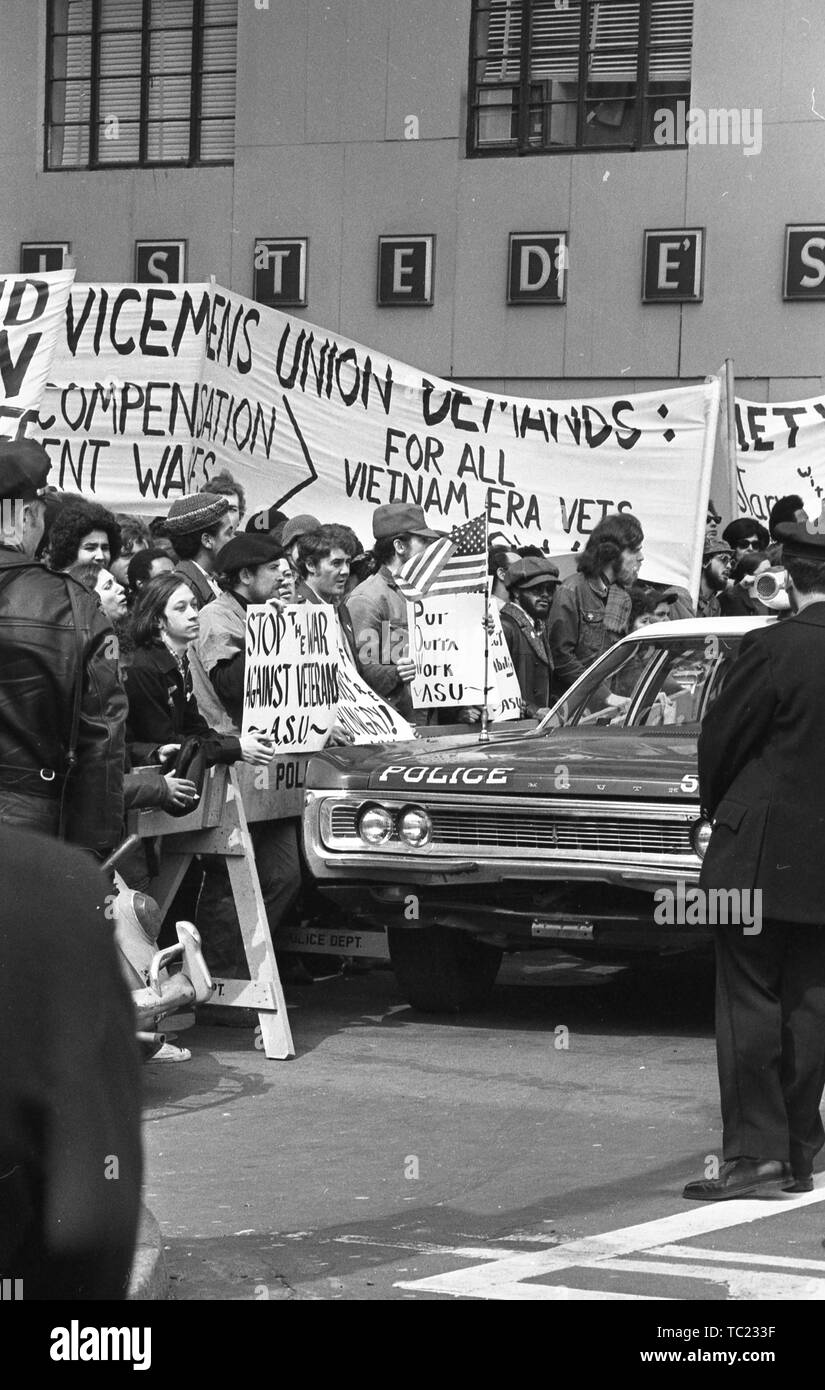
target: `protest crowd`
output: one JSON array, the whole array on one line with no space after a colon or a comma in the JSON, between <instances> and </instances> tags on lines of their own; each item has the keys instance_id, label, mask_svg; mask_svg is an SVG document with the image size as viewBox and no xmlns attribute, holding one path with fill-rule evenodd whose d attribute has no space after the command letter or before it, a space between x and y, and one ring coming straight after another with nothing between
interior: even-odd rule
<instances>
[{"instance_id":1,"label":"protest crowd","mask_svg":"<svg viewBox=\"0 0 825 1390\"><path fill-rule=\"evenodd\" d=\"M242 762L265 768L276 754L271 738L243 730L246 612L250 605L327 604L335 611L340 644L369 688L420 731L432 724L478 724L483 710L416 708L410 694L417 667L410 651L405 574L446 535L411 502L376 506L369 545L346 525L268 509L247 517L243 487L226 471L172 502L164 518L116 514L99 501L48 486L49 456L40 444L24 440L0 442L0 493L6 521L0 547L0 832L4 876L21 863L35 884L40 842L25 832L67 842L51 851L64 876L60 893L42 882L24 912L35 948L53 914L71 915L89 953L83 977L112 996L101 1016L101 1037L77 1044L106 1050L106 1080L85 1117L88 1145L102 1128L104 1150L133 1154L130 1180L83 1196L76 1218L82 1230L80 1256L63 1226L57 1236L22 1175L17 1218L29 1251L21 1265L36 1290L39 1269L51 1269L49 1288L107 1297L124 1284L140 1186L136 1050L127 994L99 920L112 877L88 868L91 854L102 867L127 838L127 813L152 806L180 816L197 804L208 767ZM485 539L490 608L496 610L518 682L522 718L540 718L596 658L628 632L675 617L748 615L768 611L753 594L756 577L779 564L778 525L807 519L799 496L785 496L775 504L768 529L748 517L733 521L720 533L721 516L709 502L697 609L686 591L639 582L644 540L643 521L626 512L605 515L592 531L572 573L562 580L557 564L538 546L515 547L499 534ZM216 976L243 978L248 971L225 859L204 854L179 890L201 935L207 965ZM289 818L251 826L256 866L272 938L307 897L297 818ZM17 1020L1 1020L8 1068L62 1075L72 1042L73 1014L59 980L63 963L43 947L47 968L20 960L20 1009L26 1011L35 967L61 1024L45 1055L35 1061L5 1038L21 1035ZM148 888L152 874L146 848L138 844L117 865L130 887ZM143 1053L151 1062L187 1060L190 1052L160 1038ZM299 984L308 972L301 961L282 967L283 977ZM105 1224L109 1261L90 1260ZM345 724L332 724L331 743L351 741ZM9 1145L15 1117L0 1114ZM612 692L607 701L620 705L628 697ZM52 1238L58 1255L43 1259Z\"/></svg>"}]
</instances>

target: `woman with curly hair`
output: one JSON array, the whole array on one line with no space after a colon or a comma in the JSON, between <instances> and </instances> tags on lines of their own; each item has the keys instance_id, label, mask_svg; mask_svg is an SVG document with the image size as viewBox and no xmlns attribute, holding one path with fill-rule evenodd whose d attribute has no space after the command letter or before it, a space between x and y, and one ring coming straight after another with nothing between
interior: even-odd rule
<instances>
[{"instance_id":1,"label":"woman with curly hair","mask_svg":"<svg viewBox=\"0 0 825 1390\"><path fill-rule=\"evenodd\" d=\"M48 551L50 567L56 571L68 571L74 565L89 562L101 568L109 568L111 561L119 556L121 545L121 533L114 514L100 504L83 499L68 501L60 508L50 531Z\"/></svg>"}]
</instances>

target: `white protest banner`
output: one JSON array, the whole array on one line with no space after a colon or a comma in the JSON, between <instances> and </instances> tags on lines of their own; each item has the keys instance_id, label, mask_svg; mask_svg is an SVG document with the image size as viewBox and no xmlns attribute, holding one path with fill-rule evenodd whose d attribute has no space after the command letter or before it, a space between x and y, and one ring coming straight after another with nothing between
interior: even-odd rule
<instances>
[{"instance_id":1,"label":"white protest banner","mask_svg":"<svg viewBox=\"0 0 825 1390\"><path fill-rule=\"evenodd\" d=\"M337 726L351 738L351 742L358 745L412 739L416 737L416 729L365 683L358 673L345 646L339 636L338 661L338 682L339 700L336 719Z\"/></svg>"},{"instance_id":2,"label":"white protest banner","mask_svg":"<svg viewBox=\"0 0 825 1390\"><path fill-rule=\"evenodd\" d=\"M752 517L766 525L774 502L781 497L794 494L802 497L804 507L812 521L820 516L825 495L825 395L788 403L759 403L737 398L735 404L737 443L737 491L739 514Z\"/></svg>"},{"instance_id":3,"label":"white protest banner","mask_svg":"<svg viewBox=\"0 0 825 1390\"><path fill-rule=\"evenodd\" d=\"M484 704L484 638L485 600L483 592L470 592L432 596L408 604L411 656L416 664L416 673L411 686L413 708L452 707Z\"/></svg>"},{"instance_id":4,"label":"white protest banner","mask_svg":"<svg viewBox=\"0 0 825 1390\"><path fill-rule=\"evenodd\" d=\"M580 548L602 515L617 510L637 513L645 529L645 577L697 589L719 399L719 381L633 396L551 402L484 393L429 375L338 335L218 289L227 323L237 326L243 352L221 352L203 371L228 398L233 424L226 440L203 421L199 428L203 469L227 464L245 486L255 506L293 503L325 520L345 518L361 536L369 536L373 508L389 501L421 504L435 529L446 529L486 511L491 528L503 527L520 543L548 542L550 553ZM240 408L242 430L233 423Z\"/></svg>"},{"instance_id":5,"label":"white protest banner","mask_svg":"<svg viewBox=\"0 0 825 1390\"><path fill-rule=\"evenodd\" d=\"M338 679L337 623L334 609L329 605L301 604L279 609L267 604L249 606L246 616L245 694L242 733L259 733L274 740L277 752L315 752L324 747L334 723L339 694Z\"/></svg>"},{"instance_id":6,"label":"white protest banner","mask_svg":"<svg viewBox=\"0 0 825 1390\"><path fill-rule=\"evenodd\" d=\"M580 549L602 515L617 510L637 513L645 529L645 577L696 589L719 400L719 381L635 395L550 402L485 393L435 377L342 337L216 286L75 286L66 347L55 381L60 393L40 422L51 453L72 446L64 483L130 511L165 512L171 497L196 488L215 470L227 465L247 491L250 510L290 503L325 520L345 520L366 538L375 506L388 502L418 502L436 528L446 530L486 511L491 529L504 528L516 543L546 543L551 554ZM172 443L189 430L194 444L186 468ZM104 411L93 390L104 379L115 403ZM157 460L151 480L145 468L148 458Z\"/></svg>"},{"instance_id":7,"label":"white protest banner","mask_svg":"<svg viewBox=\"0 0 825 1390\"><path fill-rule=\"evenodd\" d=\"M492 600L489 605L489 613L492 629L488 637L488 711L491 722L501 722L521 718L521 690L500 620L498 607Z\"/></svg>"},{"instance_id":8,"label":"white protest banner","mask_svg":"<svg viewBox=\"0 0 825 1390\"><path fill-rule=\"evenodd\" d=\"M29 422L36 422L37 412L47 381L56 349L63 343L66 304L74 277L74 269L31 275L8 275L0 278L0 438L12 439L25 437Z\"/></svg>"},{"instance_id":9,"label":"white protest banner","mask_svg":"<svg viewBox=\"0 0 825 1390\"><path fill-rule=\"evenodd\" d=\"M189 491L188 477L201 394L200 379L211 330L211 302L209 285L169 285L75 284L66 304L63 334L40 410L38 431L54 465L49 479L61 488L91 496L115 510L149 515L166 513L173 499Z\"/></svg>"}]
</instances>

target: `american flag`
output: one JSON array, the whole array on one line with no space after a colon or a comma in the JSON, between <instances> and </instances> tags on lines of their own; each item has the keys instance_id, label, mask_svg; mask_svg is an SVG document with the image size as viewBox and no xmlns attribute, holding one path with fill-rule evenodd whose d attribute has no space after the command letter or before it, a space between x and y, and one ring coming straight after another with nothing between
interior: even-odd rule
<instances>
[{"instance_id":1,"label":"american flag","mask_svg":"<svg viewBox=\"0 0 825 1390\"><path fill-rule=\"evenodd\" d=\"M395 578L396 586L408 601L421 599L429 595L440 595L485 588L487 581L487 514L481 515L454 529L451 536L440 538L405 563Z\"/></svg>"}]
</instances>

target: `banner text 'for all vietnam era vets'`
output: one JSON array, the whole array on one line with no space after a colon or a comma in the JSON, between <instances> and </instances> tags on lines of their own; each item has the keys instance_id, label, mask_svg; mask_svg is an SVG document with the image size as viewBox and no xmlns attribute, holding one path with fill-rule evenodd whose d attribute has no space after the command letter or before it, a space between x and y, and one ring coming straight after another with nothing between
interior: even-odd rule
<instances>
[{"instance_id":1,"label":"banner text 'for all vietnam era vets'","mask_svg":"<svg viewBox=\"0 0 825 1390\"><path fill-rule=\"evenodd\" d=\"M67 309L65 338L40 415L43 439L61 473L62 486L90 493L124 511L164 513L176 495L198 488L213 471L228 466L248 492L250 509L277 505L348 523L366 539L375 507L385 502L416 502L436 527L445 530L482 512L519 543L546 542L552 554L579 548L607 511L634 511L645 526L646 576L696 589L719 396L718 383L595 399L530 400L466 388L217 286L75 285Z\"/></svg>"}]
</instances>

